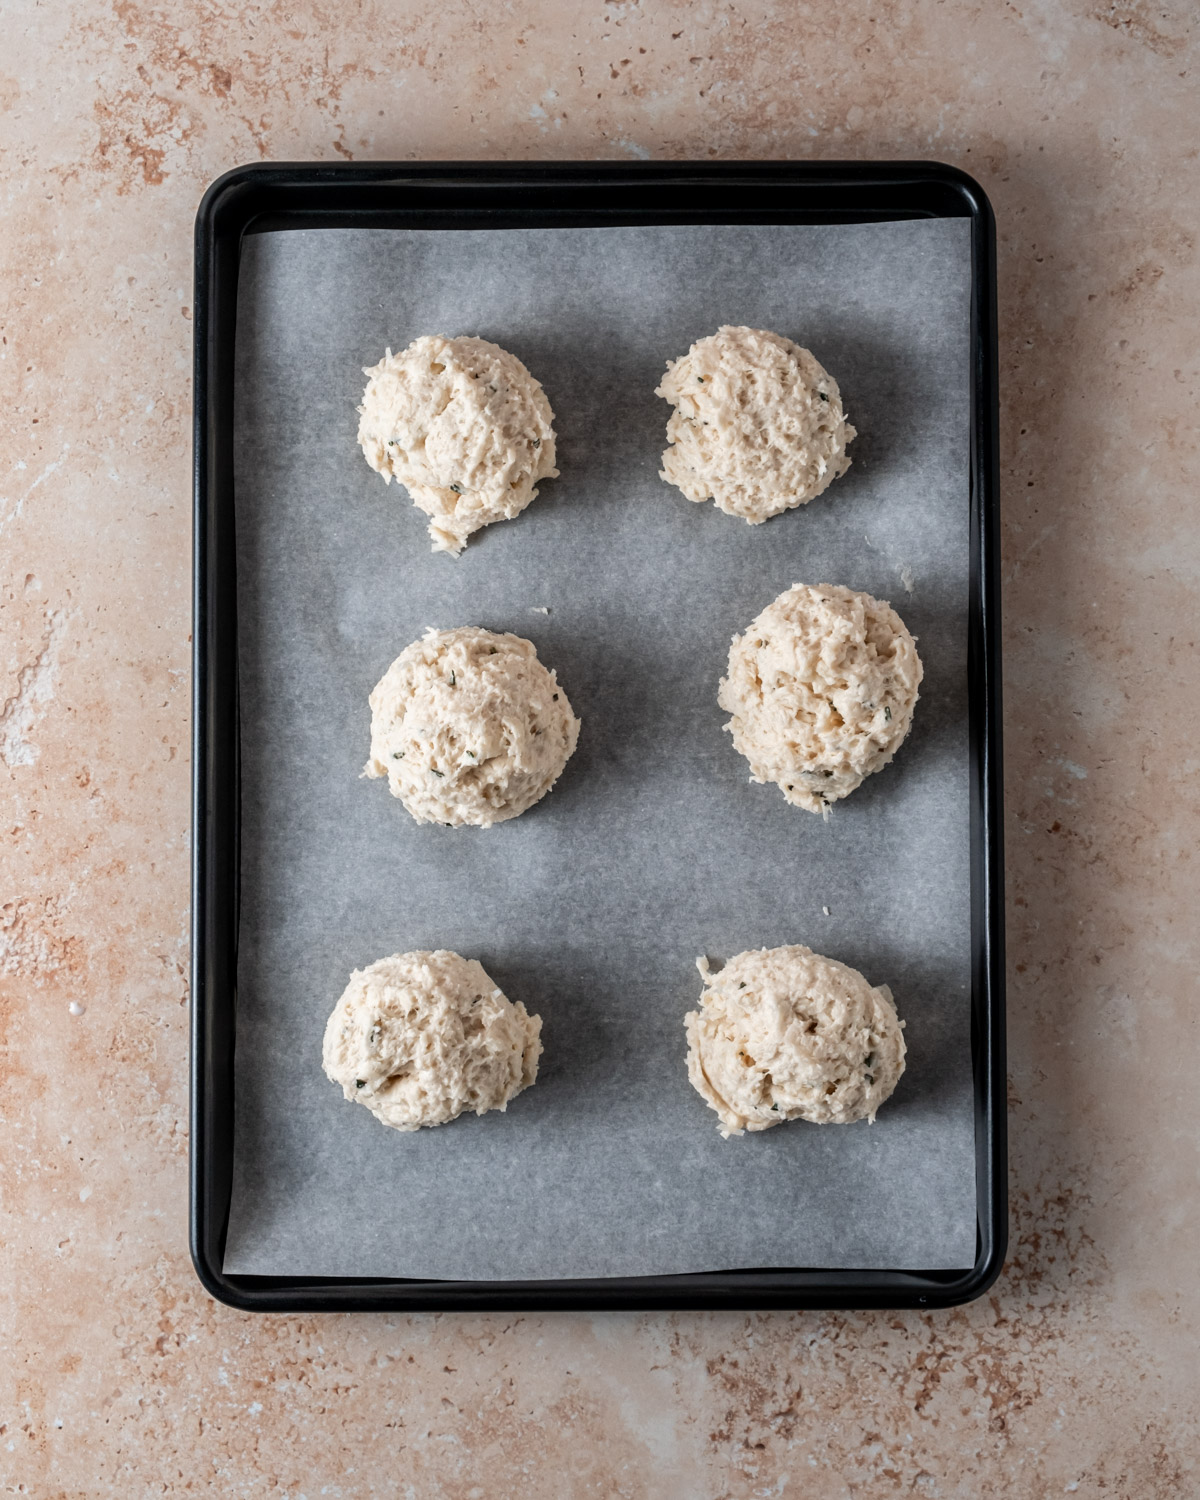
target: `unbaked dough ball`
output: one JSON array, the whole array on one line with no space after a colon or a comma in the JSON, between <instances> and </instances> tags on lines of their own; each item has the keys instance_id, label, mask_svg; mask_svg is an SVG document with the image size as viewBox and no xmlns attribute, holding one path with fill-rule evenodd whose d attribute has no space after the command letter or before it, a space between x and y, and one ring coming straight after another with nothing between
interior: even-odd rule
<instances>
[{"instance_id":1,"label":"unbaked dough ball","mask_svg":"<svg viewBox=\"0 0 1200 1500\"><path fill-rule=\"evenodd\" d=\"M848 469L851 461L844 450L857 433L845 418L837 383L809 351L776 333L739 326L723 326L717 333L696 342L685 356L668 364L668 372L655 392L676 407L667 424L668 447L663 454L662 478L677 486L690 501L702 502L711 497L721 510L755 524L812 500Z\"/></svg>"},{"instance_id":2,"label":"unbaked dough ball","mask_svg":"<svg viewBox=\"0 0 1200 1500\"><path fill-rule=\"evenodd\" d=\"M718 702L732 716L726 726L738 751L748 760L755 783L776 782L790 803L828 817L829 805L853 792L868 775L887 765L909 732L923 671L912 636L890 604L841 586L795 584L764 609L742 636L733 636L726 677L720 683Z\"/></svg>"},{"instance_id":3,"label":"unbaked dough ball","mask_svg":"<svg viewBox=\"0 0 1200 1500\"><path fill-rule=\"evenodd\" d=\"M404 1131L443 1124L466 1112L505 1111L508 1101L535 1082L541 1051L541 1017L530 1016L520 1002L510 1003L479 963L446 950L398 953L353 972L326 1025L322 1066L331 1080L340 1085L346 1098L365 1105L385 1125Z\"/></svg>"},{"instance_id":4,"label":"unbaked dough ball","mask_svg":"<svg viewBox=\"0 0 1200 1500\"><path fill-rule=\"evenodd\" d=\"M358 439L368 463L390 483L393 477L406 486L415 504L429 515L433 550L459 554L472 533L495 521L514 518L534 499L541 479L556 477L553 413L541 386L517 357L483 338L424 336L396 356L389 349L378 366L363 368L369 379L361 406Z\"/></svg>"},{"instance_id":5,"label":"unbaked dough ball","mask_svg":"<svg viewBox=\"0 0 1200 1500\"><path fill-rule=\"evenodd\" d=\"M576 746L580 726L554 673L539 662L534 644L523 638L469 626L443 631L432 629L400 654L371 693L371 753L364 775L387 778L390 790L418 822L487 827L520 815L551 790Z\"/></svg>"},{"instance_id":6,"label":"unbaked dough ball","mask_svg":"<svg viewBox=\"0 0 1200 1500\"><path fill-rule=\"evenodd\" d=\"M906 1048L889 987L872 987L859 971L798 945L741 952L714 975L703 957L697 962L704 984L700 1010L686 1015L689 1081L719 1117L722 1137L767 1129L781 1122L798 1118L819 1124L872 1120L904 1072Z\"/></svg>"}]
</instances>

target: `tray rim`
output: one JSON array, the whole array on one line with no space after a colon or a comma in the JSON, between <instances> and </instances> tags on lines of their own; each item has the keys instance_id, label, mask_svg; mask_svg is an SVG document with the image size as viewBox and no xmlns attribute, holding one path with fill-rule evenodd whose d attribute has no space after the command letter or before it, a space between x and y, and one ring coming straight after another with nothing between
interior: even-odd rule
<instances>
[{"instance_id":1,"label":"tray rim","mask_svg":"<svg viewBox=\"0 0 1200 1500\"><path fill-rule=\"evenodd\" d=\"M217 177L203 196L195 221L193 443L193 631L191 1009L189 1133L189 1245L195 1273L213 1298L239 1310L263 1312L933 1308L957 1306L981 1296L1001 1273L1008 1238L1000 671L998 373L995 220L980 184L955 167L935 162L465 162L255 163ZM971 225L971 542L968 643L971 788L972 1058L975 1103L977 1251L974 1267L960 1272L907 1270L753 1269L640 1277L482 1282L226 1274L222 1265L232 1177L239 829L237 640L233 535L232 382L239 247L243 234L311 227L396 227L399 218L424 228L606 223L851 222L920 217L964 217Z\"/></svg>"}]
</instances>

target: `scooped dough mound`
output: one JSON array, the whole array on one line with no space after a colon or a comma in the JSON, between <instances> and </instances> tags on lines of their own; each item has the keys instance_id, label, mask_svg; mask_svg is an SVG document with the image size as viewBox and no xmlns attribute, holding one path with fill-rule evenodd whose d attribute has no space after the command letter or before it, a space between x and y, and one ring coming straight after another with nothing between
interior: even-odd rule
<instances>
[{"instance_id":1,"label":"scooped dough mound","mask_svg":"<svg viewBox=\"0 0 1200 1500\"><path fill-rule=\"evenodd\" d=\"M528 1015L522 1003L509 1002L478 962L445 950L398 953L353 972L326 1025L322 1066L331 1080L340 1085L346 1098L365 1105L384 1124L404 1132L443 1124L466 1112L505 1111L508 1101L535 1082L541 1051L541 1017Z\"/></svg>"},{"instance_id":2,"label":"scooped dough mound","mask_svg":"<svg viewBox=\"0 0 1200 1500\"><path fill-rule=\"evenodd\" d=\"M873 1120L880 1105L889 1098L904 1070L906 1048L889 987L872 987L859 971L798 945L742 952L713 975L705 958L697 961L704 984L700 1010L686 1015L689 1080L719 1117L722 1137L767 1129L781 1122L798 1118L819 1124Z\"/></svg>"},{"instance_id":3,"label":"scooped dough mound","mask_svg":"<svg viewBox=\"0 0 1200 1500\"><path fill-rule=\"evenodd\" d=\"M540 480L556 477L553 413L541 386L516 356L482 338L424 336L396 356L389 348L378 366L363 368L369 379L360 408L358 439L368 463L390 483L393 477L406 486L415 504L429 515L433 550L459 554L472 533L493 522L515 517L536 497Z\"/></svg>"},{"instance_id":4,"label":"scooped dough mound","mask_svg":"<svg viewBox=\"0 0 1200 1500\"><path fill-rule=\"evenodd\" d=\"M868 775L887 765L909 732L923 672L913 638L889 603L841 586L795 584L764 609L742 636L733 636L726 677L721 680L717 702L732 715L726 726L738 751L749 761L752 781L777 783L790 803L827 816L829 805L853 792Z\"/></svg>"},{"instance_id":5,"label":"scooped dough mound","mask_svg":"<svg viewBox=\"0 0 1200 1500\"><path fill-rule=\"evenodd\" d=\"M519 816L550 791L576 747L580 726L554 673L539 662L534 644L523 638L468 626L445 631L432 629L402 652L369 695L372 714L371 753L363 774L388 780L389 788L417 821L484 827Z\"/></svg>"},{"instance_id":6,"label":"scooped dough mound","mask_svg":"<svg viewBox=\"0 0 1200 1500\"><path fill-rule=\"evenodd\" d=\"M676 407L666 426L670 446L664 451L661 478L677 486L690 501L702 502L711 497L721 510L755 524L814 499L851 465L845 449L857 432L845 419L838 385L809 351L773 332L729 325L694 343L686 355L671 363L656 393Z\"/></svg>"}]
</instances>

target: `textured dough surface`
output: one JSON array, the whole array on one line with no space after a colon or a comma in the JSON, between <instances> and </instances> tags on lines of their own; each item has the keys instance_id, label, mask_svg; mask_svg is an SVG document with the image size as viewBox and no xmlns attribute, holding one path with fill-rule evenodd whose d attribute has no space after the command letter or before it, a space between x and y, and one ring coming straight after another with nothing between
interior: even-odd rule
<instances>
[{"instance_id":1,"label":"textured dough surface","mask_svg":"<svg viewBox=\"0 0 1200 1500\"><path fill-rule=\"evenodd\" d=\"M888 986L872 987L859 971L800 945L742 952L713 975L705 958L696 961L705 985L699 1011L687 1014L688 1072L692 1085L718 1115L722 1137L763 1130L790 1119L837 1124L874 1119L877 1109L891 1094L904 1070L906 1047Z\"/></svg>"},{"instance_id":2,"label":"textured dough surface","mask_svg":"<svg viewBox=\"0 0 1200 1500\"><path fill-rule=\"evenodd\" d=\"M655 392L676 407L667 423L668 448L664 451L661 478L677 486L688 499L700 503L711 497L721 510L755 524L814 499L851 466L845 447L857 434L844 415L838 384L808 350L771 331L725 325L715 334L695 342L685 356L668 364L668 372Z\"/></svg>"},{"instance_id":3,"label":"textured dough surface","mask_svg":"<svg viewBox=\"0 0 1200 1500\"><path fill-rule=\"evenodd\" d=\"M389 789L417 821L485 827L521 815L551 789L576 747L580 726L554 673L539 662L534 644L520 637L469 626L443 631L432 629L402 652L371 693L371 751L364 775L388 779Z\"/></svg>"},{"instance_id":4,"label":"textured dough surface","mask_svg":"<svg viewBox=\"0 0 1200 1500\"><path fill-rule=\"evenodd\" d=\"M433 550L459 554L472 533L493 522L515 517L534 499L541 479L557 477L553 412L540 384L515 355L481 338L424 336L397 355L388 350L379 365L363 368L369 379L360 408L358 439L368 463L390 483L394 477L406 486L415 504L429 515Z\"/></svg>"},{"instance_id":5,"label":"textured dough surface","mask_svg":"<svg viewBox=\"0 0 1200 1500\"><path fill-rule=\"evenodd\" d=\"M923 671L913 638L889 603L841 586L795 584L764 609L742 636L733 636L726 677L720 683L718 703L732 715L726 726L737 749L749 762L753 781L778 783L789 803L827 816L829 805L853 792L868 775L887 765L909 732Z\"/></svg>"},{"instance_id":6,"label":"textured dough surface","mask_svg":"<svg viewBox=\"0 0 1200 1500\"><path fill-rule=\"evenodd\" d=\"M536 1081L542 1020L506 998L479 963L446 950L398 953L353 972L327 1023L323 1046L323 1071L343 1089L344 1097L364 1105L385 1125L404 1131L447 1123L466 1111L506 1110L507 1102Z\"/></svg>"}]
</instances>

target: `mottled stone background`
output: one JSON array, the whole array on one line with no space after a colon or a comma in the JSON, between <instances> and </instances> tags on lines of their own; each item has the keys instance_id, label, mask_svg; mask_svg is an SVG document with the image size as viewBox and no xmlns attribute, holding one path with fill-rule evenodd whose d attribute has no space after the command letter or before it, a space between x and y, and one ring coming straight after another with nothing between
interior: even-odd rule
<instances>
[{"instance_id":1,"label":"mottled stone background","mask_svg":"<svg viewBox=\"0 0 1200 1500\"><path fill-rule=\"evenodd\" d=\"M1195 843L1200 831L1197 460L1197 8L1192 0L717 4L256 3L4 0L0 13L0 335L0 834L0 1476L5 1492L43 1497L156 1495L493 1497L1016 1496L1176 1497L1199 1493ZM1013 1235L1006 1274L982 1302L951 1314L253 1319L214 1305L196 1283L185 1251L191 221L202 187L224 169L253 158L708 158L937 157L977 175L1000 222Z\"/></svg>"}]
</instances>

